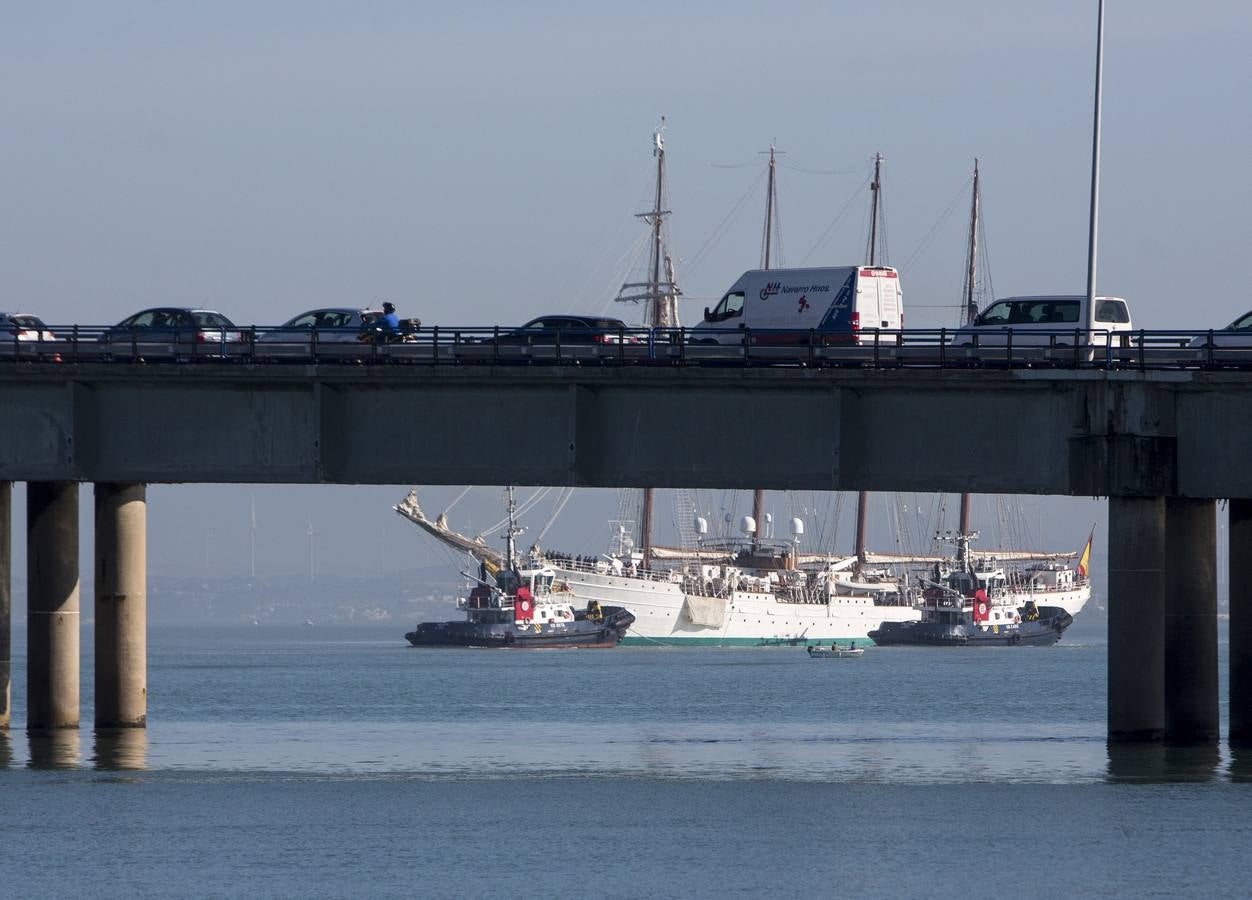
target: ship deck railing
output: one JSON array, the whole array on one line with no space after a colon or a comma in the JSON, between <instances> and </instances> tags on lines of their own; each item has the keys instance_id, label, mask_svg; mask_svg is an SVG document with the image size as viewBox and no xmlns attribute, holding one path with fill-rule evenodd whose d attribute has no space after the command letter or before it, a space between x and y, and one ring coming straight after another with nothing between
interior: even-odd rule
<instances>
[{"instance_id":1,"label":"ship deck railing","mask_svg":"<svg viewBox=\"0 0 1252 900\"><path fill-rule=\"evenodd\" d=\"M672 581L669 569L664 571L647 569L637 565L622 564L617 570L612 566L611 562L605 559L591 560L549 556L545 554L544 559L549 566L591 574L619 577L625 577L653 581Z\"/></svg>"}]
</instances>

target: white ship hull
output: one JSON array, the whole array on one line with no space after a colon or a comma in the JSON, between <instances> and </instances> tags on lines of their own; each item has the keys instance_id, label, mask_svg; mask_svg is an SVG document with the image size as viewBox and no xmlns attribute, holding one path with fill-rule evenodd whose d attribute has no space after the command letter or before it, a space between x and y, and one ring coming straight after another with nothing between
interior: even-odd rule
<instances>
[{"instance_id":1,"label":"white ship hull","mask_svg":"<svg viewBox=\"0 0 1252 900\"><path fill-rule=\"evenodd\" d=\"M842 641L870 643L867 633L886 621L912 621L920 618L919 611L910 606L877 605L870 596L836 596L828 603L801 603L782 601L767 592L731 591L725 598L691 597L691 603L705 607L705 615L693 617L688 599L678 582L570 569L555 565L556 576L570 587L578 604L595 600L606 605L624 605L636 618L623 643L731 646ZM707 615L709 607L721 608L721 615Z\"/></svg>"}]
</instances>

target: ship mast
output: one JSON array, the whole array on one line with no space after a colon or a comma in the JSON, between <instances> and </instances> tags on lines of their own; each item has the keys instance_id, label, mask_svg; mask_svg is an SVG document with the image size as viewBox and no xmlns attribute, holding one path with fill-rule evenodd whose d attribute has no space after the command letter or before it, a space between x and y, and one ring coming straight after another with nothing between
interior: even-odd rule
<instances>
[{"instance_id":1,"label":"ship mast","mask_svg":"<svg viewBox=\"0 0 1252 900\"><path fill-rule=\"evenodd\" d=\"M978 161L975 158L967 254L967 272L963 301L964 313L964 324L972 325L976 319L979 311L976 296L976 278L978 245L977 240L981 203ZM960 494L960 508L959 535L969 535L971 522L971 496L967 491ZM959 562L964 562L965 553L969 542L963 541L957 545Z\"/></svg>"},{"instance_id":2,"label":"ship mast","mask_svg":"<svg viewBox=\"0 0 1252 900\"><path fill-rule=\"evenodd\" d=\"M664 250L663 224L670 211L663 208L664 199L665 155L664 138L665 118L661 117L661 124L653 134L653 154L657 161L654 206L650 211L636 214L651 227L651 238L646 281L624 283L616 298L618 302L646 302L645 325L650 328L676 328L680 325L677 309L677 298L681 293L675 282L672 258ZM644 488L642 494L639 543L645 569L651 563L654 488Z\"/></svg>"},{"instance_id":3,"label":"ship mast","mask_svg":"<svg viewBox=\"0 0 1252 900\"><path fill-rule=\"evenodd\" d=\"M881 153L876 153L874 160L874 175L870 186L871 192L871 222L867 253L867 265L872 266L876 265L880 214L881 216L881 166L883 158ZM868 491L858 491L857 500L855 545L856 565L858 570L864 565L866 558L866 542Z\"/></svg>"},{"instance_id":4,"label":"ship mast","mask_svg":"<svg viewBox=\"0 0 1252 900\"><path fill-rule=\"evenodd\" d=\"M776 147L771 145L769 152L767 195L767 203L763 239L763 251L762 270L769 270L771 266L771 250L776 201ZM756 525L755 543L759 543L763 530L764 502L764 489L756 489L753 493L753 519Z\"/></svg>"},{"instance_id":5,"label":"ship mast","mask_svg":"<svg viewBox=\"0 0 1252 900\"><path fill-rule=\"evenodd\" d=\"M965 325L972 325L977 317L979 312L975 291L976 287L977 254L978 250L977 239L981 202L978 160L974 160L973 182L970 217L970 226L968 238L966 280L963 300Z\"/></svg>"},{"instance_id":6,"label":"ship mast","mask_svg":"<svg viewBox=\"0 0 1252 900\"><path fill-rule=\"evenodd\" d=\"M517 526L515 517L516 507L514 487L510 484L507 488L507 524L505 532L506 538L506 557L505 564L507 569L513 569L515 562L515 536L522 533L523 529Z\"/></svg>"}]
</instances>

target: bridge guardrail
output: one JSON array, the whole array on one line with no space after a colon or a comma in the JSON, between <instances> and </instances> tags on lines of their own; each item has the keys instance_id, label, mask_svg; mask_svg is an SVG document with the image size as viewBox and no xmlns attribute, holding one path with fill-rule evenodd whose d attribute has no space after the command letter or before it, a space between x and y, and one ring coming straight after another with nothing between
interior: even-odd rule
<instances>
[{"instance_id":1,"label":"bridge guardrail","mask_svg":"<svg viewBox=\"0 0 1252 900\"><path fill-rule=\"evenodd\" d=\"M596 335L568 329L523 336L502 326L438 326L418 328L393 336L359 341L355 332L310 331L297 335L281 327L248 326L153 333L143 329L121 330L114 326L50 326L35 339L0 336L0 363L45 364L81 363L430 365L586 365L912 368L1212 369L1219 368L1252 369L1252 332L1157 330L1112 333L1098 329L1028 330L970 333L953 329L862 330L856 338L820 332L771 329L620 329L616 334Z\"/></svg>"}]
</instances>

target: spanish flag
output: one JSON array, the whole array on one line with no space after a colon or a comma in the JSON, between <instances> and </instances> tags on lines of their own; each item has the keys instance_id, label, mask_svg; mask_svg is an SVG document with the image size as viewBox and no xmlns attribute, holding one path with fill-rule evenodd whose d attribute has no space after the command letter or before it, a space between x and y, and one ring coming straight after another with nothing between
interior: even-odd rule
<instances>
[{"instance_id":1,"label":"spanish flag","mask_svg":"<svg viewBox=\"0 0 1252 900\"><path fill-rule=\"evenodd\" d=\"M1077 574L1081 577L1087 577L1089 573L1089 564L1094 534L1094 526L1085 545L1080 555L1077 566Z\"/></svg>"}]
</instances>

